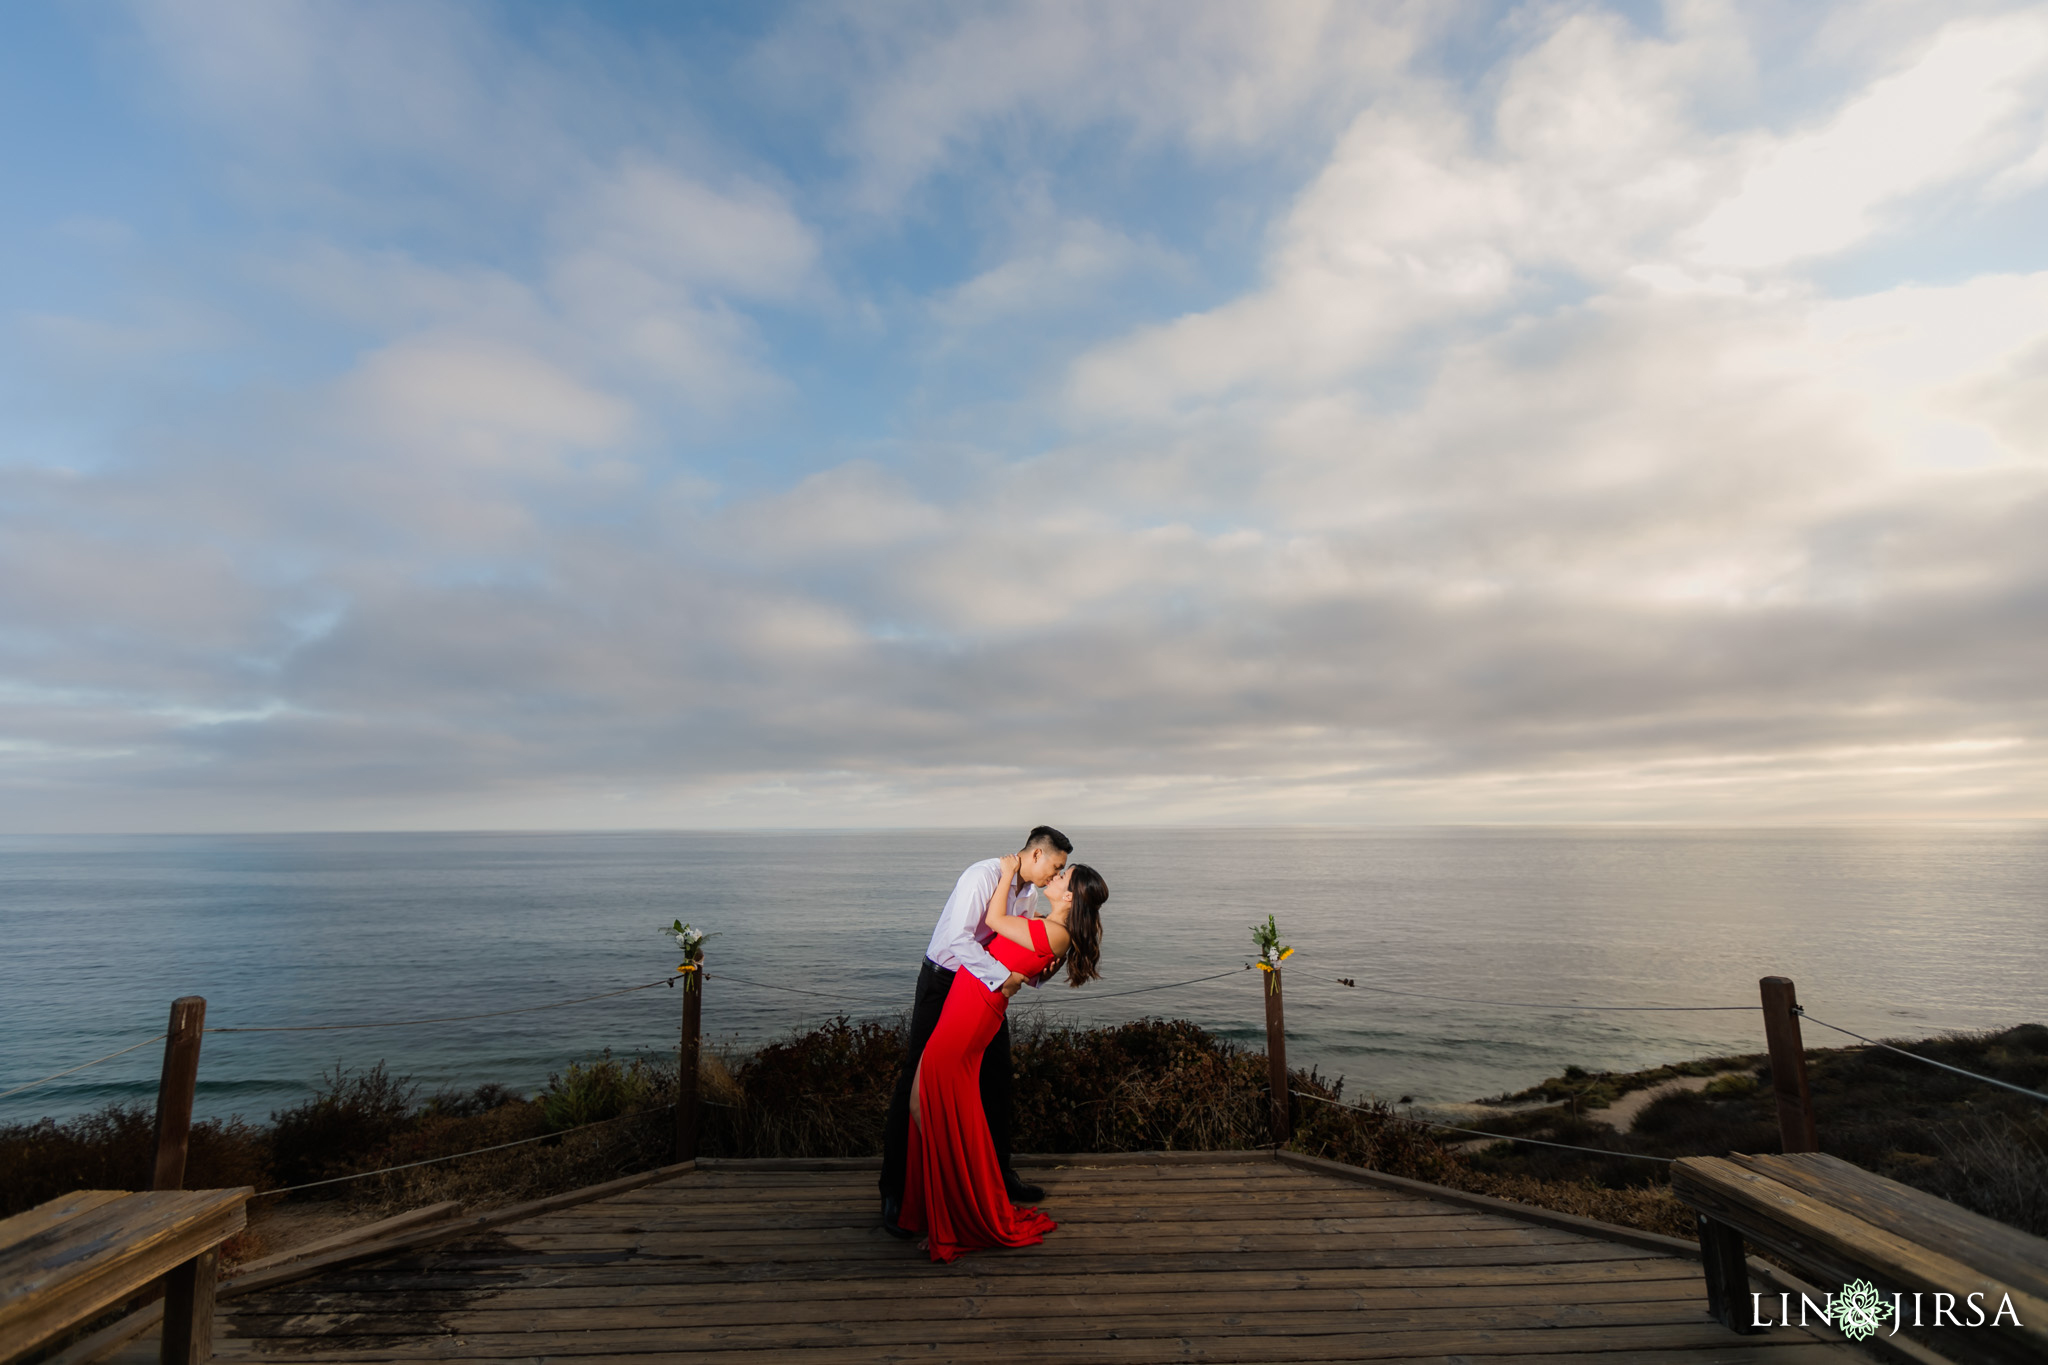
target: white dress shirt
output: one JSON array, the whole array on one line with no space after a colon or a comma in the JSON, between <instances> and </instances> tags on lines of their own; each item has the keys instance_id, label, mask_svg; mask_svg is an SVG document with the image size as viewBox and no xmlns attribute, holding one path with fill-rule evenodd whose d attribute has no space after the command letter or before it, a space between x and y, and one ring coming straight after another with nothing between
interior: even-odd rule
<instances>
[{"instance_id":1,"label":"white dress shirt","mask_svg":"<svg viewBox=\"0 0 2048 1365\"><path fill-rule=\"evenodd\" d=\"M996 935L984 925L987 908L1001 877L1000 859L991 858L971 865L961 875L939 919L927 951L928 958L940 968L951 971L965 968L993 991L998 991L1012 973L989 953L987 945ZM1036 888L1021 882L1012 886L1006 909L1009 914L1029 914L1029 907L1019 908L1038 892Z\"/></svg>"}]
</instances>

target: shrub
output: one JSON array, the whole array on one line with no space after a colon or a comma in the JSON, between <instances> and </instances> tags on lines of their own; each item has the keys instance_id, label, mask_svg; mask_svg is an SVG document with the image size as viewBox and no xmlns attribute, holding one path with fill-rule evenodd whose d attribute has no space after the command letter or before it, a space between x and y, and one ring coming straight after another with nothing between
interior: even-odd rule
<instances>
[{"instance_id":1,"label":"shrub","mask_svg":"<svg viewBox=\"0 0 2048 1365\"><path fill-rule=\"evenodd\" d=\"M293 1185L350 1173L375 1164L411 1117L415 1087L407 1077L391 1077L382 1060L367 1070L351 1073L343 1064L321 1075L322 1087L308 1102L272 1114L271 1146L273 1172L279 1185Z\"/></svg>"},{"instance_id":2,"label":"shrub","mask_svg":"<svg viewBox=\"0 0 2048 1365\"><path fill-rule=\"evenodd\" d=\"M659 1086L647 1065L638 1059L622 1066L607 1048L600 1058L589 1063L571 1062L563 1074L550 1074L547 1090L540 1096L539 1105L550 1128L561 1130L612 1119L631 1111L646 1108L656 1102ZM672 1093L674 1083L672 1077L667 1084Z\"/></svg>"},{"instance_id":3,"label":"shrub","mask_svg":"<svg viewBox=\"0 0 2048 1365\"><path fill-rule=\"evenodd\" d=\"M0 1217L9 1216L77 1189L146 1190L153 1174L156 1140L153 1110L118 1104L59 1123L50 1119L0 1127ZM269 1153L265 1133L238 1118L196 1122L190 1130L185 1184L189 1188L215 1188L251 1185L261 1189L268 1184Z\"/></svg>"},{"instance_id":4,"label":"shrub","mask_svg":"<svg viewBox=\"0 0 2048 1365\"><path fill-rule=\"evenodd\" d=\"M1960 1205L2040 1236L2048 1236L2048 1119L2038 1117L2032 1122L2009 1118L1968 1120L1936 1133L1946 1161L1930 1162L1915 1181Z\"/></svg>"},{"instance_id":5,"label":"shrub","mask_svg":"<svg viewBox=\"0 0 2048 1365\"><path fill-rule=\"evenodd\" d=\"M880 1151L890 1097L905 1051L901 1024L851 1021L843 1016L763 1047L728 1070L722 1059L708 1056L700 1071L700 1097L707 1103L700 1122L701 1146L706 1155L775 1157L871 1155Z\"/></svg>"}]
</instances>

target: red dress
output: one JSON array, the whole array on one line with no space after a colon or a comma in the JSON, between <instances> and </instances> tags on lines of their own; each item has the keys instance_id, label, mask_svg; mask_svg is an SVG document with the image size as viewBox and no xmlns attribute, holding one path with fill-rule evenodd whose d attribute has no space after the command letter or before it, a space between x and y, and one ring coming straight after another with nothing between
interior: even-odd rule
<instances>
[{"instance_id":1,"label":"red dress","mask_svg":"<svg viewBox=\"0 0 2048 1365\"><path fill-rule=\"evenodd\" d=\"M1008 1199L980 1096L979 1075L984 1050L1003 1022L1009 1000L963 969L957 971L940 1018L922 1054L918 1095L919 1116L912 1118L904 1199L898 1220L901 1227L927 1233L932 1259L949 1263L970 1248L1035 1245L1057 1224L1037 1209L1014 1206ZM1035 952L998 935L988 946L999 963L1028 977L1037 975L1055 962L1043 921L1028 921Z\"/></svg>"}]
</instances>

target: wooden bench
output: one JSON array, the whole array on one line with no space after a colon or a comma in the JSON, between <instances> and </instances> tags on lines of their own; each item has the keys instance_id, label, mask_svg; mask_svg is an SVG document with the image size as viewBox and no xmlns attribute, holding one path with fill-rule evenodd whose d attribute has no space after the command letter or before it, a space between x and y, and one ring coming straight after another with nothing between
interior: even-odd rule
<instances>
[{"instance_id":1,"label":"wooden bench","mask_svg":"<svg viewBox=\"0 0 2048 1365\"><path fill-rule=\"evenodd\" d=\"M144 1289L159 1277L165 1281L163 1365L198 1365L210 1356L219 1245L246 1225L246 1202L254 1190L243 1189L133 1193L97 1190L76 1192L0 1222L0 1361L14 1359Z\"/></svg>"},{"instance_id":2,"label":"wooden bench","mask_svg":"<svg viewBox=\"0 0 2048 1365\"><path fill-rule=\"evenodd\" d=\"M1673 1192L1697 1212L1710 1311L1736 1332L1758 1332L1757 1309L1772 1324L1801 1311L1800 1296L1751 1298L1744 1242L1775 1252L1831 1295L1856 1279L1875 1285L1886 1305L1904 1296L1878 1329L1879 1337L1898 1332L1958 1361L2033 1362L2048 1360L2048 1242L1826 1154L1811 1153L1679 1159L1672 1169Z\"/></svg>"}]
</instances>

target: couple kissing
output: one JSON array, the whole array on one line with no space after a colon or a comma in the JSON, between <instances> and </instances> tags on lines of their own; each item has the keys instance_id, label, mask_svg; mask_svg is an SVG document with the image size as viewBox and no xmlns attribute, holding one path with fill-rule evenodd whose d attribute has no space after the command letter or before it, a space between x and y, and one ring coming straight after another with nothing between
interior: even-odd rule
<instances>
[{"instance_id":1,"label":"couple kissing","mask_svg":"<svg viewBox=\"0 0 2048 1365\"><path fill-rule=\"evenodd\" d=\"M919 1237L934 1261L950 1262L969 1249L1036 1244L1057 1225L1034 1207L1045 1191L1020 1180L1012 1168L1013 1076L1007 1006L1022 985L1038 987L1064 966L1070 988L1099 976L1102 906L1109 896L1103 876L1084 864L1067 864L1073 845L1059 830L1039 825L1015 855L977 862L961 874L933 933L917 983L908 1053L888 1110L881 1183L883 1227L895 1236Z\"/></svg>"}]
</instances>

